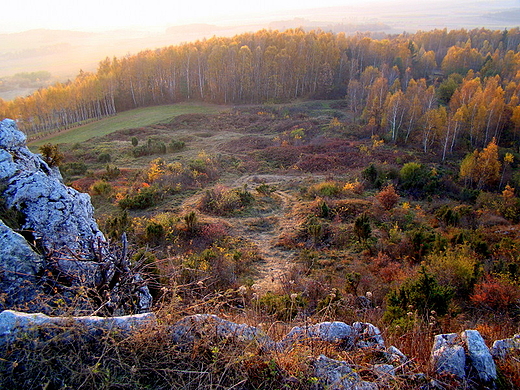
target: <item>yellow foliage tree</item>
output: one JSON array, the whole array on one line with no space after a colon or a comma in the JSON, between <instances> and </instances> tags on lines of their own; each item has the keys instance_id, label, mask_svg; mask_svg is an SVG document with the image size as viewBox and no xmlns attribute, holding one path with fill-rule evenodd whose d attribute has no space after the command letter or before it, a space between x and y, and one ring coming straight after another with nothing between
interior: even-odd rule
<instances>
[{"instance_id":1,"label":"yellow foliage tree","mask_svg":"<svg viewBox=\"0 0 520 390\"><path fill-rule=\"evenodd\" d=\"M164 174L166 170L166 165L163 159L161 158L157 158L150 162L150 166L147 173L148 179L149 182L152 183Z\"/></svg>"},{"instance_id":2,"label":"yellow foliage tree","mask_svg":"<svg viewBox=\"0 0 520 390\"><path fill-rule=\"evenodd\" d=\"M467 184L476 184L477 188L482 188L485 186L491 186L499 180L501 165L498 154L498 147L494 138L480 153L477 149L472 154L468 154L461 163L460 170L460 177L464 179Z\"/></svg>"}]
</instances>

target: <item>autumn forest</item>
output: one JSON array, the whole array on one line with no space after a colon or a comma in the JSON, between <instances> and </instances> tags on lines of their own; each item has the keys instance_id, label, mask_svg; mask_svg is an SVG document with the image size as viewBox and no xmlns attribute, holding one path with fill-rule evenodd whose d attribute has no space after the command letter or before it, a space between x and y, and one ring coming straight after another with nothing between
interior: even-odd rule
<instances>
[{"instance_id":1,"label":"autumn forest","mask_svg":"<svg viewBox=\"0 0 520 390\"><path fill-rule=\"evenodd\" d=\"M494 138L508 144L518 139L520 128L519 92L520 88L520 30L492 31L486 29L420 32L376 39L363 35L348 36L317 31L307 32L298 29L282 32L264 30L228 38L217 38L147 51L122 58L107 58L101 62L95 74L80 72L76 79L40 90L27 97L7 102L0 101L0 117L18 118L20 128L32 137L133 108L191 100L230 104L282 102L298 98L336 99L345 97L349 109L364 120L374 133L400 143L412 142L419 144L426 153L433 148L445 157L457 147L472 148L485 146Z\"/></svg>"}]
</instances>

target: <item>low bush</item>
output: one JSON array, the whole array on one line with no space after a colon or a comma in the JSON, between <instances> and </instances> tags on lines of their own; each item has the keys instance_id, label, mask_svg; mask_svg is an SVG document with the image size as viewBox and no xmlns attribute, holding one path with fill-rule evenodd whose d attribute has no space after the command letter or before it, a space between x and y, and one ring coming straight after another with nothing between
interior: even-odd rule
<instances>
[{"instance_id":1,"label":"low bush","mask_svg":"<svg viewBox=\"0 0 520 390\"><path fill-rule=\"evenodd\" d=\"M114 165L107 164L105 171L102 175L102 178L106 180L112 180L120 176L121 172L119 168L116 166L112 166Z\"/></svg>"},{"instance_id":2,"label":"low bush","mask_svg":"<svg viewBox=\"0 0 520 390\"><path fill-rule=\"evenodd\" d=\"M105 197L109 197L112 193L113 192L113 188L111 184L103 180L97 180L90 188L90 192L91 194Z\"/></svg>"},{"instance_id":3,"label":"low bush","mask_svg":"<svg viewBox=\"0 0 520 390\"><path fill-rule=\"evenodd\" d=\"M115 240L119 240L124 232L132 232L132 220L126 210L125 210L112 216L106 218L104 225L104 232L108 238Z\"/></svg>"},{"instance_id":4,"label":"low bush","mask_svg":"<svg viewBox=\"0 0 520 390\"><path fill-rule=\"evenodd\" d=\"M295 294L297 293L279 295L269 292L260 298L258 304L261 311L267 315L271 316L280 321L289 321L293 320L301 309L305 307L306 303L301 294Z\"/></svg>"},{"instance_id":5,"label":"low bush","mask_svg":"<svg viewBox=\"0 0 520 390\"><path fill-rule=\"evenodd\" d=\"M167 147L168 147L168 151L172 152L179 151L185 148L185 142L176 140L171 140Z\"/></svg>"},{"instance_id":6,"label":"low bush","mask_svg":"<svg viewBox=\"0 0 520 390\"><path fill-rule=\"evenodd\" d=\"M126 195L126 196L118 202L119 206L123 209L137 210L141 209L145 209L156 205L160 197L160 192L153 187L145 187L140 190L136 193Z\"/></svg>"},{"instance_id":7,"label":"low bush","mask_svg":"<svg viewBox=\"0 0 520 390\"><path fill-rule=\"evenodd\" d=\"M97 161L103 163L107 163L111 162L112 159L110 154L108 153L102 153L97 157Z\"/></svg>"},{"instance_id":8,"label":"low bush","mask_svg":"<svg viewBox=\"0 0 520 390\"><path fill-rule=\"evenodd\" d=\"M354 232L360 242L366 243L370 237L372 233L372 229L370 224L370 220L369 216L365 213L363 213L355 219L354 224Z\"/></svg>"},{"instance_id":9,"label":"low bush","mask_svg":"<svg viewBox=\"0 0 520 390\"><path fill-rule=\"evenodd\" d=\"M427 272L426 268L422 267L417 277L406 281L400 286L389 293L386 298L387 306L384 316L385 320L391 322L412 315L416 312L420 319L426 320L433 314L441 316L447 314L451 300L453 296L453 291L451 287L439 285L436 278L431 274Z\"/></svg>"},{"instance_id":10,"label":"low bush","mask_svg":"<svg viewBox=\"0 0 520 390\"><path fill-rule=\"evenodd\" d=\"M2 196L0 196L0 220L8 226L13 229L18 230L22 227L25 222L26 217L23 213L15 208L9 207L7 206L5 198ZM4 184L0 183L0 193L1 195L6 188Z\"/></svg>"},{"instance_id":11,"label":"low bush","mask_svg":"<svg viewBox=\"0 0 520 390\"><path fill-rule=\"evenodd\" d=\"M376 196L376 198L381 205L385 210L389 210L393 208L397 203L400 197L395 190L394 186L391 184L389 184L379 192Z\"/></svg>"},{"instance_id":12,"label":"low bush","mask_svg":"<svg viewBox=\"0 0 520 390\"><path fill-rule=\"evenodd\" d=\"M183 259L180 276L177 282L181 284L197 283L201 284L203 282L206 289L213 292L218 291L224 291L231 288L237 288L240 278L244 277L250 270L251 263L257 259L255 253L240 245L236 245L232 242L214 244L198 253L191 254Z\"/></svg>"},{"instance_id":13,"label":"low bush","mask_svg":"<svg viewBox=\"0 0 520 390\"><path fill-rule=\"evenodd\" d=\"M438 189L438 179L437 175L432 173L426 166L420 163L410 162L403 165L403 166L399 172L399 179L400 187L412 196L421 198L425 195L435 193Z\"/></svg>"},{"instance_id":14,"label":"low bush","mask_svg":"<svg viewBox=\"0 0 520 390\"><path fill-rule=\"evenodd\" d=\"M219 215L227 215L239 212L252 203L254 199L253 195L246 188L240 189L231 189L220 185L206 191L200 202L199 207L204 211Z\"/></svg>"},{"instance_id":15,"label":"low bush","mask_svg":"<svg viewBox=\"0 0 520 390\"><path fill-rule=\"evenodd\" d=\"M156 326L133 332L129 337L127 333L104 330L96 331L96 336L79 326L64 326L60 328L36 328L37 335L31 343L23 337L13 342L10 346L1 348L0 371L0 388L5 389L167 389L206 390L218 388L227 389L282 389L294 378L298 388L305 389L303 379L296 379L297 371L288 374L279 364L277 355L270 353L264 354L256 344L223 339L216 336L198 338L193 348L183 349L173 342L167 326Z\"/></svg>"},{"instance_id":16,"label":"low bush","mask_svg":"<svg viewBox=\"0 0 520 390\"><path fill-rule=\"evenodd\" d=\"M192 212L187 213L183 218L186 225L186 229L190 232L194 232L196 228L198 222L198 218L195 212L191 211Z\"/></svg>"},{"instance_id":17,"label":"low bush","mask_svg":"<svg viewBox=\"0 0 520 390\"><path fill-rule=\"evenodd\" d=\"M165 143L159 140L152 139L150 138L145 145L138 146L134 146L131 150L132 156L136 158L138 157L147 156L155 154L165 154L167 151L167 147Z\"/></svg>"},{"instance_id":18,"label":"low bush","mask_svg":"<svg viewBox=\"0 0 520 390\"><path fill-rule=\"evenodd\" d=\"M59 149L58 145L55 145L48 143L39 147L39 151L41 154L44 161L51 167L56 167L60 166L63 161L65 157L63 153Z\"/></svg>"},{"instance_id":19,"label":"low bush","mask_svg":"<svg viewBox=\"0 0 520 390\"><path fill-rule=\"evenodd\" d=\"M494 312L498 314L506 313L515 308L518 313L518 303L520 299L520 290L518 284L504 276L495 276L489 275L484 279L476 284L474 292L471 297L471 302L475 304L481 310Z\"/></svg>"},{"instance_id":20,"label":"low bush","mask_svg":"<svg viewBox=\"0 0 520 390\"><path fill-rule=\"evenodd\" d=\"M326 182L321 182L310 186L307 190L307 194L312 197L339 197L342 193L343 186L339 182L333 181L324 181Z\"/></svg>"},{"instance_id":21,"label":"low bush","mask_svg":"<svg viewBox=\"0 0 520 390\"><path fill-rule=\"evenodd\" d=\"M69 176L78 176L83 175L87 172L88 166L82 162L69 162L60 165L60 171L62 175Z\"/></svg>"},{"instance_id":22,"label":"low bush","mask_svg":"<svg viewBox=\"0 0 520 390\"><path fill-rule=\"evenodd\" d=\"M426 262L429 270L434 274L441 285L453 287L456 294L461 298L468 297L480 275L481 271L480 267L479 256L473 251L469 245L465 244L450 248L438 253L427 255Z\"/></svg>"},{"instance_id":23,"label":"low bush","mask_svg":"<svg viewBox=\"0 0 520 390\"><path fill-rule=\"evenodd\" d=\"M148 243L153 244L158 244L162 242L164 240L165 236L165 231L164 227L160 224L156 222L150 221L147 225L145 229L145 238Z\"/></svg>"}]
</instances>

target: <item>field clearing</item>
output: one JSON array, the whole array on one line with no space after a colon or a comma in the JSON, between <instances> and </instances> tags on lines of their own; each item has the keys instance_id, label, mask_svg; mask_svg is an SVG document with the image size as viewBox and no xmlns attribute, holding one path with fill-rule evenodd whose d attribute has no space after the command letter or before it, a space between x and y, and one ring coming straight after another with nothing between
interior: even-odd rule
<instances>
[{"instance_id":1,"label":"field clearing","mask_svg":"<svg viewBox=\"0 0 520 390\"><path fill-rule=\"evenodd\" d=\"M152 125L167 121L176 116L184 114L197 113L211 114L220 112L228 108L227 106L199 103L181 103L177 104L159 106L142 108L119 113L114 116L84 125L63 131L28 143L31 148L36 148L47 143L55 144L76 143L84 142L94 137L100 137L114 132L120 130L143 127Z\"/></svg>"}]
</instances>

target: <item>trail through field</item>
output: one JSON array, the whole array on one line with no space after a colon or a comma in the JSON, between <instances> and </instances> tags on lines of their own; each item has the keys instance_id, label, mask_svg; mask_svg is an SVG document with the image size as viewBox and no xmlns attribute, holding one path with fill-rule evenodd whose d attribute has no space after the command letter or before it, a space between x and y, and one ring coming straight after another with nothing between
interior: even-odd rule
<instances>
[{"instance_id":1,"label":"trail through field","mask_svg":"<svg viewBox=\"0 0 520 390\"><path fill-rule=\"evenodd\" d=\"M256 265L256 274L254 287L257 292L264 293L270 291L274 292L280 289L282 284L286 279L294 263L296 256L294 251L284 248L278 245L279 237L294 229L295 223L292 216L292 206L296 200L294 196L285 191L278 190L270 195L275 198L280 205L277 209L262 217L239 218L233 224L233 234L242 237L255 245L258 251L258 255L263 260Z\"/></svg>"},{"instance_id":2,"label":"trail through field","mask_svg":"<svg viewBox=\"0 0 520 390\"><path fill-rule=\"evenodd\" d=\"M261 259L255 266L256 270L254 277L254 288L258 293L263 294L269 291L278 291L289 274L296 258L296 252L278 245L280 237L294 233L300 223L299 216L294 210L299 201L294 193L307 177L301 176L267 175L256 175L254 176L243 176L233 180L229 180L226 184L231 188L239 188L245 185L252 192L261 183L268 185L275 189L269 196L264 198L264 207L255 207L247 216L225 217L210 216L199 212L201 219L214 222L218 220L225 222L230 226L230 234L248 241L255 246ZM200 198L200 194L186 200L181 207L185 213L195 208Z\"/></svg>"}]
</instances>

